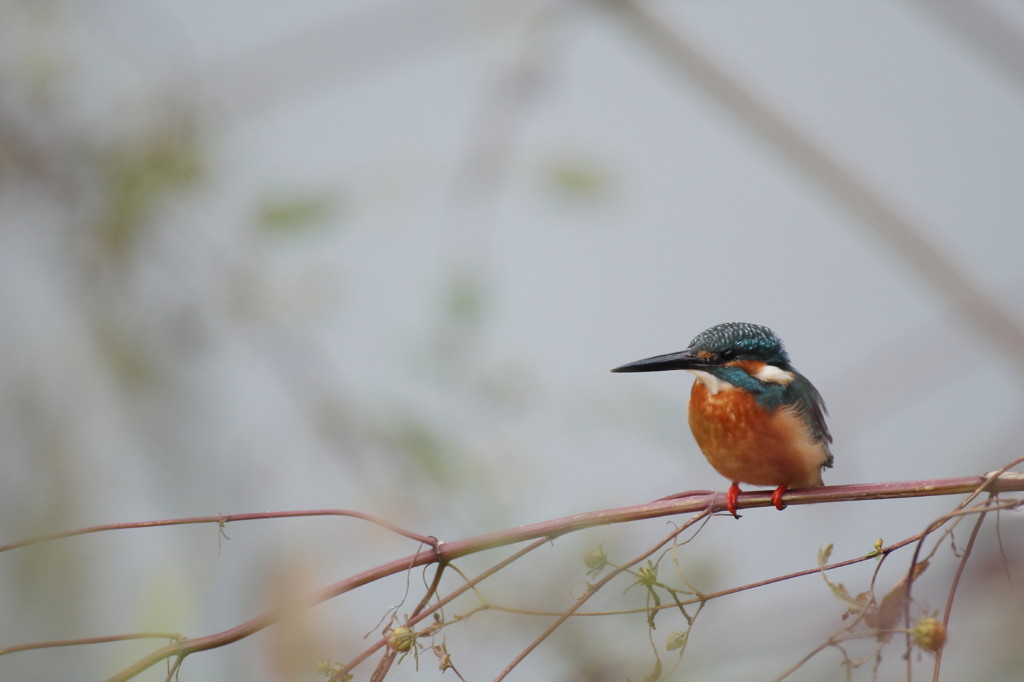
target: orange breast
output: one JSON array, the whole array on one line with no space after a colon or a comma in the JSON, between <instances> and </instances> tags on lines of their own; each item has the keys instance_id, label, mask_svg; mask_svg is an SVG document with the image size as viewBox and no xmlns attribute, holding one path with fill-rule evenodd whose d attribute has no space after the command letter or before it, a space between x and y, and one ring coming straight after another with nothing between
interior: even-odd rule
<instances>
[{"instance_id":1,"label":"orange breast","mask_svg":"<svg viewBox=\"0 0 1024 682\"><path fill-rule=\"evenodd\" d=\"M760 407L751 393L729 386L713 394L702 381L696 381L692 389L688 416L691 429L700 448L712 466L722 475L731 480L762 486L808 487L822 485L821 466L828 455L821 443L815 442L801 419L784 407L769 412Z\"/></svg>"}]
</instances>

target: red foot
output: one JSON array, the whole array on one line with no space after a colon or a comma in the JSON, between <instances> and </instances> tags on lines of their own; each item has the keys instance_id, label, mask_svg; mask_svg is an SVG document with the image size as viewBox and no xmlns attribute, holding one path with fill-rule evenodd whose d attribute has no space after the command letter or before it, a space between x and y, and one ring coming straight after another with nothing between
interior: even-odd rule
<instances>
[{"instance_id":1,"label":"red foot","mask_svg":"<svg viewBox=\"0 0 1024 682\"><path fill-rule=\"evenodd\" d=\"M781 510L785 509L786 505L782 501L782 497L787 490L787 486L783 485L779 485L772 494L771 497L772 502L776 509Z\"/></svg>"},{"instance_id":2,"label":"red foot","mask_svg":"<svg viewBox=\"0 0 1024 682\"><path fill-rule=\"evenodd\" d=\"M740 518L736 509L736 504L738 496L740 492L738 481L733 481L726 494L726 506L728 511L736 518Z\"/></svg>"}]
</instances>

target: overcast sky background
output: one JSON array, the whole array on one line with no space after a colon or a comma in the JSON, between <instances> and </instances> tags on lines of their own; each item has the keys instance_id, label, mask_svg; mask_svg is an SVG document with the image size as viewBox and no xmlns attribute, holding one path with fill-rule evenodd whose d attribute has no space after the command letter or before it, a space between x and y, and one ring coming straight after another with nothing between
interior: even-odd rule
<instances>
[{"instance_id":1,"label":"overcast sky background","mask_svg":"<svg viewBox=\"0 0 1024 682\"><path fill-rule=\"evenodd\" d=\"M791 143L767 136L673 60L610 3L484 2L108 2L4 2L0 24L0 463L0 542L99 523L270 510L350 507L447 540L595 509L636 504L679 491L728 486L704 461L685 425L688 374L611 375L611 366L683 348L696 333L721 321L771 325L828 402L837 465L824 476L832 484L964 476L997 469L1021 454L1024 251L1024 5L1010 0L959 3L649 2L659 22L899 215L941 262L900 246L890 226L853 211L826 181L793 161ZM198 636L226 629L284 600L415 550L416 546L354 522L324 519L231 525L220 542L213 526L125 531L13 551L0 556L0 645L157 629ZM741 522L715 517L681 559L690 580L709 592L813 566L826 542L844 559L917 532L957 503L955 498L746 511ZM772 680L839 627L843 607L815 577L708 604L675 679ZM1015 679L1021 667L1019 611L1022 550L1019 514L1001 518L1008 560L1004 571L987 525L957 601L945 664L949 679ZM651 664L643 615L570 623L524 663L512 679L639 679ZM598 543L622 562L667 532L662 521L563 537L507 582L504 603L564 609L583 575L578 556ZM548 621L488 612L447 630L449 651L467 679L491 679ZM373 641L359 639L402 594L399 579L318 609L301 655L345 661ZM181 680L302 679L274 631L186 660ZM0 656L1 679L102 679L146 652L146 643ZM947 547L915 591L914 615L943 609L956 559ZM824 652L792 680L839 678L837 656ZM429 650L417 673L407 660L388 679L441 679ZM854 593L868 588L870 567L837 575ZM886 592L911 560L897 554L878 589ZM642 606L624 582L605 608ZM905 674L898 645L887 650L885 676ZM665 612L654 639L683 626ZM481 570L499 559L489 554L465 563ZM949 266L974 293L946 277ZM161 665L139 679L164 679Z\"/></svg>"}]
</instances>

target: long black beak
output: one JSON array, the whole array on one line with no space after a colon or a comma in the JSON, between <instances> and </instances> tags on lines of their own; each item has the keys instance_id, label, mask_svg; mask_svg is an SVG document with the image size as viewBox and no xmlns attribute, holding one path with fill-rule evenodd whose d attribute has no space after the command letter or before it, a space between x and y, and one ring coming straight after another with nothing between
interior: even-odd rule
<instances>
[{"instance_id":1,"label":"long black beak","mask_svg":"<svg viewBox=\"0 0 1024 682\"><path fill-rule=\"evenodd\" d=\"M673 370L699 369L711 366L715 363L694 355L689 348L682 351L651 357L626 364L610 370L617 373L636 372L647 372Z\"/></svg>"}]
</instances>

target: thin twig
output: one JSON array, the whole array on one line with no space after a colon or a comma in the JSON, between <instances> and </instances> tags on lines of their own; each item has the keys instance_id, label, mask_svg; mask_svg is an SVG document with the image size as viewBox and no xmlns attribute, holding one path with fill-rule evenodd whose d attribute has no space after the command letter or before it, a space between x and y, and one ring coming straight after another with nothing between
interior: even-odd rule
<instances>
[{"instance_id":1,"label":"thin twig","mask_svg":"<svg viewBox=\"0 0 1024 682\"><path fill-rule=\"evenodd\" d=\"M144 632L118 635L38 642L0 648L0 656L13 653L48 648L87 645L145 639L166 639L174 641L182 640L183 636L179 633Z\"/></svg>"},{"instance_id":2,"label":"thin twig","mask_svg":"<svg viewBox=\"0 0 1024 682\"><path fill-rule=\"evenodd\" d=\"M932 522L923 534L915 549L906 578L906 592L903 611L905 632L904 636L907 652L906 661L908 682L912 679L912 663L909 653L912 648L912 637L910 631L910 614L911 594L917 568L919 555L926 537L947 523L957 514L964 511L970 503L985 491L989 491L991 498L997 491L993 486L1005 476L1024 477L1022 474L1009 471L1024 462L1024 457L1019 457L1007 464L999 470L985 475L982 482L948 514Z\"/></svg>"},{"instance_id":3,"label":"thin twig","mask_svg":"<svg viewBox=\"0 0 1024 682\"><path fill-rule=\"evenodd\" d=\"M983 510L978 516L973 528L967 545L963 552L951 585L942 622L944 629L948 632L949 620L956 591L962 576L983 522L988 512ZM933 670L933 682L938 682L942 656L944 646L940 646L935 652L935 658ZM994 495L990 495L990 502Z\"/></svg>"},{"instance_id":4,"label":"thin twig","mask_svg":"<svg viewBox=\"0 0 1024 682\"><path fill-rule=\"evenodd\" d=\"M659 542L642 554L636 557L628 563L615 569L595 584L570 607L564 612L514 659L496 677L494 682L500 682L528 655L580 608L587 600L613 579L630 568L652 555L685 530L708 516L713 512L709 509L705 509L671 532Z\"/></svg>"},{"instance_id":5,"label":"thin twig","mask_svg":"<svg viewBox=\"0 0 1024 682\"><path fill-rule=\"evenodd\" d=\"M0 546L0 552L16 549L35 544L95 533L121 530L214 523L220 525L242 521L261 520L280 518L299 518L329 516L350 517L366 521L428 546L437 546L437 538L421 535L373 515L353 510L337 509L321 509L271 512L248 513L167 519L137 522L103 524L30 538Z\"/></svg>"},{"instance_id":6,"label":"thin twig","mask_svg":"<svg viewBox=\"0 0 1024 682\"><path fill-rule=\"evenodd\" d=\"M467 582L428 608L424 609L419 615L411 618L406 623L406 627L412 627L442 608L495 573L548 542L549 538L540 538ZM386 638L383 638L351 660L334 675L332 681L342 679L346 674L372 655L386 644Z\"/></svg>"}]
</instances>

